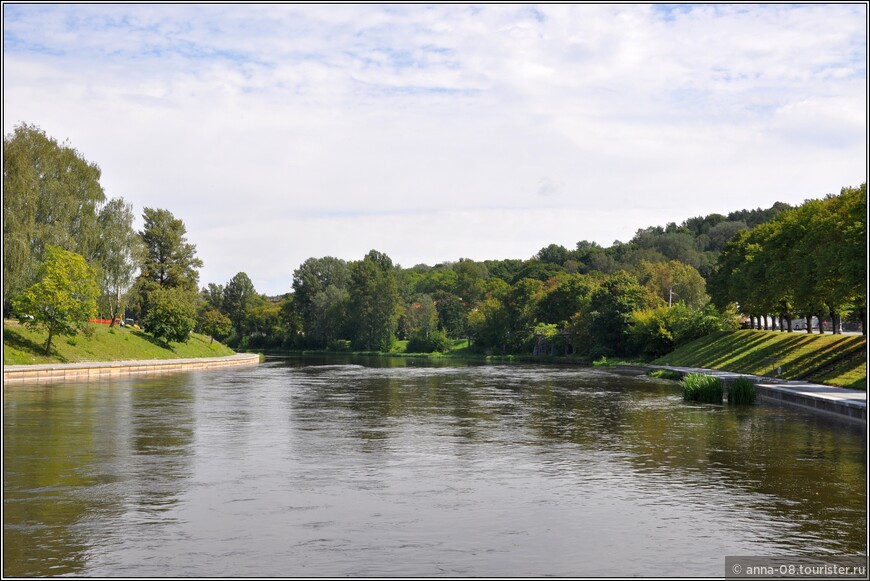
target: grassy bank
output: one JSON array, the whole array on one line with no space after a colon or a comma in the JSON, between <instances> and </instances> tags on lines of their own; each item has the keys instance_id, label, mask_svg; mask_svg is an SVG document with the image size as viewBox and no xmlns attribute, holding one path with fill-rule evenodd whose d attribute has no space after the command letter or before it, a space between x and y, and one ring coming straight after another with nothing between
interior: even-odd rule
<instances>
[{"instance_id":1,"label":"grassy bank","mask_svg":"<svg viewBox=\"0 0 870 581\"><path fill-rule=\"evenodd\" d=\"M168 348L159 345L147 334L131 328L109 327L105 325L92 325L93 333L88 336L80 334L74 337L54 337L52 344L52 352L50 356L45 355L43 348L47 337L47 333L32 331L12 321L4 321L3 354L3 365L132 360L214 357L232 355L233 351L217 342L210 344L208 337L193 333L187 343L170 343Z\"/></svg>"},{"instance_id":2,"label":"grassy bank","mask_svg":"<svg viewBox=\"0 0 870 581\"><path fill-rule=\"evenodd\" d=\"M715 333L688 344L672 353L655 360L653 364L717 369L763 376L777 377L866 390L867 344L865 337L846 335L823 335L800 333L786 333L751 330Z\"/></svg>"}]
</instances>

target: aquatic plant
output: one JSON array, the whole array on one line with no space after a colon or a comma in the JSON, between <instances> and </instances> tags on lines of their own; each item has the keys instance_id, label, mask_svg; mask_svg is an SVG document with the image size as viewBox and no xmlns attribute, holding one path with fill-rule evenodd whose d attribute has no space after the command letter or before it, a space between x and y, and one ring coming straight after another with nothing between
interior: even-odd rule
<instances>
[{"instance_id":1,"label":"aquatic plant","mask_svg":"<svg viewBox=\"0 0 870 581\"><path fill-rule=\"evenodd\" d=\"M657 369L649 372L648 375L655 378L660 379L674 380L679 381L682 377L682 373L678 371L674 370L666 369Z\"/></svg>"},{"instance_id":2,"label":"aquatic plant","mask_svg":"<svg viewBox=\"0 0 870 581\"><path fill-rule=\"evenodd\" d=\"M706 403L722 403L724 390L722 382L718 377L698 374L688 374L682 379L683 391L683 400L688 401Z\"/></svg>"},{"instance_id":3,"label":"aquatic plant","mask_svg":"<svg viewBox=\"0 0 870 581\"><path fill-rule=\"evenodd\" d=\"M728 403L738 405L749 405L754 404L757 394L755 385L750 379L741 377L735 380L729 385L728 394Z\"/></svg>"}]
</instances>

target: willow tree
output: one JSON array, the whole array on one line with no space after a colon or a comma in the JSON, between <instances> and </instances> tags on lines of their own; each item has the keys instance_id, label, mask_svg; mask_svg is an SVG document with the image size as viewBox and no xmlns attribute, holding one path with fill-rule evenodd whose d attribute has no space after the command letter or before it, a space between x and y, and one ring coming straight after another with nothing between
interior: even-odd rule
<instances>
[{"instance_id":1,"label":"willow tree","mask_svg":"<svg viewBox=\"0 0 870 581\"><path fill-rule=\"evenodd\" d=\"M46 246L53 245L79 254L89 261L94 259L99 239L99 230L97 223L98 207L106 199L100 181L101 171L97 165L88 161L67 143L60 144L34 125L19 124L12 133L4 137L3 157L3 298L5 307L13 295L33 284L39 265L44 261Z\"/></svg>"}]
</instances>

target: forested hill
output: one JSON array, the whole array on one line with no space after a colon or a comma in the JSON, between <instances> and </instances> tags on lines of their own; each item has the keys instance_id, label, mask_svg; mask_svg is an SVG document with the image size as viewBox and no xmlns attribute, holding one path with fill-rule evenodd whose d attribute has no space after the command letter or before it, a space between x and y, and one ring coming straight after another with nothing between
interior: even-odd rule
<instances>
[{"instance_id":1,"label":"forested hill","mask_svg":"<svg viewBox=\"0 0 870 581\"><path fill-rule=\"evenodd\" d=\"M724 215L718 213L690 218L679 224L673 222L663 226L653 226L638 230L629 242L615 242L609 247L603 247L596 243L582 240L571 250L561 245L553 244L541 249L530 260L489 260L483 262L491 276L500 278L511 284L526 278L545 280L561 272L586 274L596 272L611 274L620 270L635 271L643 261L654 263L676 260L694 268L705 278L709 276L724 245L739 232L770 221L783 212L794 207L779 201L768 209L740 210ZM417 265L411 269L417 272L425 272L432 267L425 265Z\"/></svg>"}]
</instances>

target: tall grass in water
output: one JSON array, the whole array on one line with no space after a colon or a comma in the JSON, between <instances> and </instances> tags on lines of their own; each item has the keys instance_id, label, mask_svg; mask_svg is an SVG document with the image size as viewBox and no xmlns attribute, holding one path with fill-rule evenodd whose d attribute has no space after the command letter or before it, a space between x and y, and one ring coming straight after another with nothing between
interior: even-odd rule
<instances>
[{"instance_id":1,"label":"tall grass in water","mask_svg":"<svg viewBox=\"0 0 870 581\"><path fill-rule=\"evenodd\" d=\"M749 405L754 404L756 397L756 389L755 384L750 380L742 377L735 380L729 385L728 394L728 404Z\"/></svg>"},{"instance_id":2,"label":"tall grass in water","mask_svg":"<svg viewBox=\"0 0 870 581\"><path fill-rule=\"evenodd\" d=\"M685 401L699 402L704 403L722 403L724 390L723 385L720 379L716 377L698 374L688 374L682 379L683 391L683 397Z\"/></svg>"}]
</instances>

